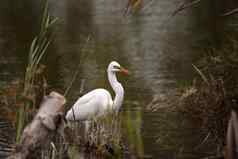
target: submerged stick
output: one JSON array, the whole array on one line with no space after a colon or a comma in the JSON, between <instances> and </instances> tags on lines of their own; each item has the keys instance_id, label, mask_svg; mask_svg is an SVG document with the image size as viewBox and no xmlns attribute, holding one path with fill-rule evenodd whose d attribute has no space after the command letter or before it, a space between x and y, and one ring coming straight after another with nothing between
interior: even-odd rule
<instances>
[{"instance_id":1,"label":"submerged stick","mask_svg":"<svg viewBox=\"0 0 238 159\"><path fill-rule=\"evenodd\" d=\"M8 159L19 159L34 158L34 154L42 148L48 143L50 142L53 136L55 136L58 129L61 125L63 117L64 105L66 101L64 97L65 96L63 96L56 92L51 92L50 95L44 97L43 101L38 112L31 123L25 127L25 128L22 134L20 144L16 146L16 150L15 151Z\"/></svg>"}]
</instances>

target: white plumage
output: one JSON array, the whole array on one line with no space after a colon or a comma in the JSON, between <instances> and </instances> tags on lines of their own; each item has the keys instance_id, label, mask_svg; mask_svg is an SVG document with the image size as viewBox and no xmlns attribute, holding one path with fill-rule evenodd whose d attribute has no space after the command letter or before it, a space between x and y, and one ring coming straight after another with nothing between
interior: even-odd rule
<instances>
[{"instance_id":1,"label":"white plumage","mask_svg":"<svg viewBox=\"0 0 238 159\"><path fill-rule=\"evenodd\" d=\"M66 118L68 121L72 121L76 120L81 121L90 120L90 119L105 115L108 111L113 110L117 112L120 108L122 104L124 97L124 90L122 86L117 80L116 76L116 72L121 72L127 74L129 74L127 70L120 66L120 64L114 61L109 64L109 65L107 70L109 82L111 85L115 93L115 97L113 101L111 95L107 90L100 88L92 91L79 98L70 110L66 113Z\"/></svg>"},{"instance_id":2,"label":"white plumage","mask_svg":"<svg viewBox=\"0 0 238 159\"><path fill-rule=\"evenodd\" d=\"M110 93L107 90L103 89L96 89L86 94L77 100L77 101L73 106L73 110L72 108L67 112L66 119L69 120L74 120L74 114L75 116L75 120L86 120L90 118L99 117L97 116L102 116L106 110L112 108L113 101L112 101Z\"/></svg>"}]
</instances>

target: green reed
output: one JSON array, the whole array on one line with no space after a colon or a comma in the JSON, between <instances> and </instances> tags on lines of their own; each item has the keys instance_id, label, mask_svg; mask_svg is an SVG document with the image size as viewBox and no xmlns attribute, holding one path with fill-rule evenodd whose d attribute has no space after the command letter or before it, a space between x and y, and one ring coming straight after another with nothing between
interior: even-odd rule
<instances>
[{"instance_id":1,"label":"green reed","mask_svg":"<svg viewBox=\"0 0 238 159\"><path fill-rule=\"evenodd\" d=\"M19 143L20 139L20 135L26 123L29 119L29 115L28 111L31 107L33 111L33 113L36 108L35 104L36 94L37 90L35 89L36 75L39 68L39 66L43 57L46 53L47 49L51 42L51 36L50 31L52 27L53 27L57 20L57 18L51 18L48 11L48 2L49 1L45 0L45 4L43 10L43 14L40 27L40 31L38 35L34 38L31 44L29 51L28 59L28 63L25 74L24 88L23 95L24 99L25 97L29 101L25 102L24 106L19 109L17 116L16 128L17 128L16 138L16 142Z\"/></svg>"},{"instance_id":2,"label":"green reed","mask_svg":"<svg viewBox=\"0 0 238 159\"><path fill-rule=\"evenodd\" d=\"M131 156L143 158L144 154L144 148L143 141L141 133L142 117L141 109L134 111L128 110L117 115L113 111L108 113L106 116L91 120L90 127L86 134L82 134L82 127L80 127L79 123L74 123L71 126L73 134L74 141L70 143L69 154L70 158L74 159L79 157L79 152L87 146L88 152L80 152L86 155L91 155L97 158L123 158L125 147L128 147ZM113 154L110 154L104 146L109 146L113 150Z\"/></svg>"},{"instance_id":3,"label":"green reed","mask_svg":"<svg viewBox=\"0 0 238 159\"><path fill-rule=\"evenodd\" d=\"M104 117L99 119L95 119L93 122L92 128L88 133L88 137L89 141L95 142L99 147L105 145L111 145L114 150L118 149L119 145L120 147L121 135L121 116L117 115L114 114L114 112L110 112Z\"/></svg>"},{"instance_id":4,"label":"green reed","mask_svg":"<svg viewBox=\"0 0 238 159\"><path fill-rule=\"evenodd\" d=\"M127 138L129 146L129 147L131 154L132 155L136 157L143 158L144 154L144 148L143 141L141 133L142 119L141 109L137 109L139 110L135 110L135 117L133 117L132 113L129 109L126 113L125 120L126 131L125 132L126 136L127 134Z\"/></svg>"},{"instance_id":5,"label":"green reed","mask_svg":"<svg viewBox=\"0 0 238 159\"><path fill-rule=\"evenodd\" d=\"M122 136L121 127L122 122L121 121L122 116L119 116L122 114L115 115L115 113L113 112L108 112L104 117L96 118L91 120L89 126L90 124L88 131L82 131L82 125L76 122L72 123L71 127L73 132L72 135L74 139L74 140L68 143L70 144L69 151L69 155L71 159L73 159L78 158L79 152L79 151L85 155L97 157L95 158L106 158L104 157L120 158L122 152L121 149ZM110 154L106 148L107 146L111 148L113 150L113 154ZM86 152L82 152L83 148L89 150Z\"/></svg>"}]
</instances>

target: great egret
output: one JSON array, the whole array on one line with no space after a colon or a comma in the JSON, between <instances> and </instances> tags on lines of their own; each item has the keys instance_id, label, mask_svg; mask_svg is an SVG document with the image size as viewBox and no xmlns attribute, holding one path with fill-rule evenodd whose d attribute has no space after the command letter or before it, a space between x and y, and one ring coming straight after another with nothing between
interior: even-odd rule
<instances>
[{"instance_id":1,"label":"great egret","mask_svg":"<svg viewBox=\"0 0 238 159\"><path fill-rule=\"evenodd\" d=\"M119 63L115 61L112 61L109 65L107 69L108 78L109 82L115 93L115 97L113 101L111 94L105 89L101 89L103 88L96 89L84 95L78 99L71 109L67 112L66 117L67 121L75 121L73 120L81 121L85 121L105 115L108 111L112 110L116 112L116 114L119 110L123 102L124 94L124 89L122 85L117 80L116 73L119 72L126 74L128 74L128 70L127 70L122 67L121 67Z\"/></svg>"}]
</instances>

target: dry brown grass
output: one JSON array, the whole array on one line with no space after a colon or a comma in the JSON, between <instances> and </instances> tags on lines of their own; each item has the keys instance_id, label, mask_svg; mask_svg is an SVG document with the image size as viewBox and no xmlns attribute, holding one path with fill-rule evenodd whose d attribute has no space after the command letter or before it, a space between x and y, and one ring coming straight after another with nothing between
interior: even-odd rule
<instances>
[{"instance_id":1,"label":"dry brown grass","mask_svg":"<svg viewBox=\"0 0 238 159\"><path fill-rule=\"evenodd\" d=\"M121 151L120 152L122 139L121 128L121 121L119 116L116 116L112 114L109 114L105 117L101 117L103 118L93 120L90 122L90 126L87 132L85 132L85 127L81 124L83 123L74 122L76 123L70 123L70 129L68 126L65 130L65 137L66 142L70 145L69 152L69 156L79 156L76 154L80 152L85 154L86 155L92 155L97 158L102 158L106 156L109 156L114 157L120 155Z\"/></svg>"},{"instance_id":2,"label":"dry brown grass","mask_svg":"<svg viewBox=\"0 0 238 159\"><path fill-rule=\"evenodd\" d=\"M226 92L224 86L223 79L218 79L210 78L207 83L202 81L198 82L194 81L192 86L184 91L180 99L181 106L179 107L181 111L200 121L200 124L204 131L211 134L219 149L224 145L225 137L227 126L230 109L227 102Z\"/></svg>"}]
</instances>

